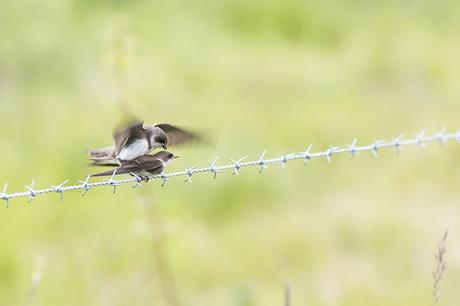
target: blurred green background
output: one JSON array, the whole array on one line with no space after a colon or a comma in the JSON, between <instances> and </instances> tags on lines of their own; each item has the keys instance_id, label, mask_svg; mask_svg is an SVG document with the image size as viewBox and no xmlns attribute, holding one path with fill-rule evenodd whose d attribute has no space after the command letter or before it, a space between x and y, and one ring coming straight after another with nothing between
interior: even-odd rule
<instances>
[{"instance_id":1,"label":"blurred green background","mask_svg":"<svg viewBox=\"0 0 460 306\"><path fill-rule=\"evenodd\" d=\"M9 182L9 191L20 191L35 178L38 188L57 184L68 178L72 184L93 171L86 166L85 149L110 144L112 127L124 110L132 111L148 122L171 122L203 132L211 144L174 149L182 157L169 167L169 172L197 164L204 165L218 154L220 164L245 155L255 159L266 148L268 157L303 150L312 142L314 151L348 143L356 136L361 144L403 133L409 137L423 129L436 133L444 126L450 131L459 130L460 94L460 1L307 1L303 0L169 1L8 0L0 2L0 183ZM365 153L350 161L348 156L337 156L332 163L316 159L305 168L300 161L289 163L285 170L275 164L260 176L255 169L244 169L238 177L225 173L212 180L209 175L195 175L193 185L174 178L164 189L157 180L133 191L127 184L113 196L109 187L90 191L83 199L79 192L67 192L62 204L57 195L45 195L28 204L26 199L15 199L9 209L0 208L0 305L103 305L218 306L283 305L283 284L290 285L292 305L430 305L434 253L441 234L449 227L447 272L442 282L442 305L453 305L460 300L459 183L460 177L460 145L453 143L406 149L398 156L392 149L375 158Z\"/></svg>"}]
</instances>

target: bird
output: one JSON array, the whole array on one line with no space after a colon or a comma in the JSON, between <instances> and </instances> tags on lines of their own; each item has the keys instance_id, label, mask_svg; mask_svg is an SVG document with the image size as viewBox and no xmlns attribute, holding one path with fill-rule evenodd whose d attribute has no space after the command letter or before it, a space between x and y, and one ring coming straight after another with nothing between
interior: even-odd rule
<instances>
[{"instance_id":1,"label":"bird","mask_svg":"<svg viewBox=\"0 0 460 306\"><path fill-rule=\"evenodd\" d=\"M145 124L140 120L136 119L128 122L128 124L124 125L113 133L113 137L115 145L113 146L96 149L92 149L88 151L89 159L96 165L112 164L116 162L120 165L124 162L133 160L138 157L147 154L157 148L161 148L167 151L168 145L175 145L200 139L198 135L170 124L164 123L153 125Z\"/></svg>"},{"instance_id":2,"label":"bird","mask_svg":"<svg viewBox=\"0 0 460 306\"><path fill-rule=\"evenodd\" d=\"M122 162L121 165L112 170L107 171L90 175L92 177L107 176L123 174L130 174L136 176L138 176L144 180L148 181L150 175L154 175L161 174L166 166L171 160L179 157L170 152L166 151L160 151L152 155L146 155L140 156L130 161ZM107 164L104 166L110 165L117 166L117 164Z\"/></svg>"}]
</instances>

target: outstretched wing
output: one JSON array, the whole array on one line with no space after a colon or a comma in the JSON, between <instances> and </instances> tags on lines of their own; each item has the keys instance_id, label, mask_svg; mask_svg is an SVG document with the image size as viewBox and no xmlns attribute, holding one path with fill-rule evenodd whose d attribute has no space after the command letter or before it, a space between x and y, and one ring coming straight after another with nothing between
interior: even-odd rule
<instances>
[{"instance_id":1,"label":"outstretched wing","mask_svg":"<svg viewBox=\"0 0 460 306\"><path fill-rule=\"evenodd\" d=\"M163 130L166 134L168 138L168 145L176 145L195 140L199 140L201 138L196 134L191 132L175 126L169 124L163 123L161 124L154 125L157 127Z\"/></svg>"},{"instance_id":2,"label":"outstretched wing","mask_svg":"<svg viewBox=\"0 0 460 306\"><path fill-rule=\"evenodd\" d=\"M115 149L117 156L123 148L128 145L134 140L143 137L146 131L143 128L143 121L136 120L132 121L118 129L114 132L113 136L115 143Z\"/></svg>"}]
</instances>

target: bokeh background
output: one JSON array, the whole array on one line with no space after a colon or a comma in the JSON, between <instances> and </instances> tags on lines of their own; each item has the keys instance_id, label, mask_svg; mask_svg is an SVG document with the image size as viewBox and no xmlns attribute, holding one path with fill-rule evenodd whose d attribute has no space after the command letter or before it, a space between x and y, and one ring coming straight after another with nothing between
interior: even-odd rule
<instances>
[{"instance_id":1,"label":"bokeh background","mask_svg":"<svg viewBox=\"0 0 460 306\"><path fill-rule=\"evenodd\" d=\"M445 126L449 132L460 128L460 1L308 1L302 0L166 1L9 0L0 2L0 183L8 182L10 191L23 190L35 178L37 188L57 184L68 178L73 183L95 170L87 168L85 149L110 144L113 124L128 110L150 122L171 122L203 132L209 144L174 149L182 157L169 167L170 172L197 164L205 165L217 155L221 163L246 155L254 159L265 149L269 157L303 150L312 142L314 151L348 143L356 136L361 144L402 134L411 136L423 129L435 133ZM138 190L123 185L114 196L109 187L90 191L83 199L79 192L67 192L62 204L57 195L45 195L28 204L26 199L15 199L9 209L0 208L0 305L101 305L220 306L283 305L283 285L289 285L292 305L427 305L431 304L433 257L439 239L448 227L448 269L442 281L441 305L455 305L460 299L460 188L460 145L452 142L439 147L436 143L424 149L408 148L398 155L390 149L376 158L365 153L350 161L348 156L337 156L332 163L316 159L304 168L301 161L289 163L285 169L275 165L259 176L256 169L244 169L238 177L221 173L214 182L208 175L194 176L193 185L176 178L164 189L157 180Z\"/></svg>"}]
</instances>

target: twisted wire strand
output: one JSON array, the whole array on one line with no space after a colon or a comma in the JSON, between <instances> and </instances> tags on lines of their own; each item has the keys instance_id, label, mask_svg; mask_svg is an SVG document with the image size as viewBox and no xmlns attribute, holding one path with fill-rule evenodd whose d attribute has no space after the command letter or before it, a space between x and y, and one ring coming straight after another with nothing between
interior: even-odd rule
<instances>
[{"instance_id":1,"label":"twisted wire strand","mask_svg":"<svg viewBox=\"0 0 460 306\"><path fill-rule=\"evenodd\" d=\"M287 162L294 160L304 160L305 164L311 160L317 158L325 158L330 162L334 155L349 154L353 157L361 152L370 152L376 157L380 149L392 148L399 152L403 147L412 146L424 147L426 143L430 143L437 142L441 144L453 139L460 143L460 130L453 133L446 133L444 128L441 131L430 136L426 136L424 131L417 134L415 138L407 139L403 139L403 134L389 141L381 140L377 140L370 144L361 146L357 146L357 139L355 138L351 144L341 147L330 147L325 151L315 152L311 152L312 145L309 145L305 151L296 153L291 153L278 157L265 159L266 150L261 154L257 160L245 161L246 156L237 160L231 159L232 163L218 166L216 165L217 157L209 163L209 167L202 167L194 166L182 171L166 173L147 177L150 179L158 179L162 180L162 186L173 177L185 177L185 182L192 182L192 175L202 173L212 173L214 180L219 172L232 169L234 175L238 175L241 168L252 167L259 167L259 174L271 164L280 164L284 166ZM64 192L75 190L83 190L82 197L91 189L104 186L112 186L114 194L117 186L129 183L135 183L133 187L142 187L141 183L144 179L134 174L132 178L120 179L118 180L114 179L115 171L111 178L96 182L89 182L90 177L88 175L85 180L78 180L79 184L66 186L68 179L59 185L43 189L34 189L35 181L29 186L25 186L27 191L7 193L8 184L5 184L3 190L0 194L0 199L5 201L8 208L9 206L9 200L21 197L28 197L30 203L35 197L49 193L54 193L59 194L62 201Z\"/></svg>"}]
</instances>

